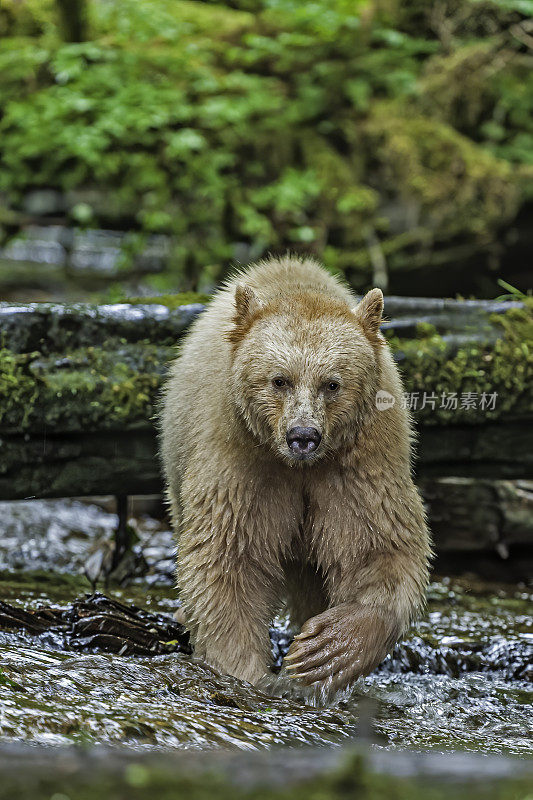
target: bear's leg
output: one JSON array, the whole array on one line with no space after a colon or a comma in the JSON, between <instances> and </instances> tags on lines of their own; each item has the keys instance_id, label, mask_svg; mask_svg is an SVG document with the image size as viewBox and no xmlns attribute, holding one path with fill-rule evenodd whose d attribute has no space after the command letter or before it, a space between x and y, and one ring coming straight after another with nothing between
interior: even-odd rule
<instances>
[{"instance_id":1,"label":"bear's leg","mask_svg":"<svg viewBox=\"0 0 533 800\"><path fill-rule=\"evenodd\" d=\"M231 503L219 501L222 493L218 492L217 501L200 507L183 509L182 531L179 542L177 564L178 584L186 620L190 627L196 654L221 672L255 683L267 672L271 656L269 625L279 607L281 598L282 573L275 545L268 541L262 530L256 536L257 531L241 506L234 515Z\"/></svg>"},{"instance_id":2,"label":"bear's leg","mask_svg":"<svg viewBox=\"0 0 533 800\"><path fill-rule=\"evenodd\" d=\"M204 571L196 564L189 570L187 559L183 559L179 568L180 585L186 588L181 591L187 621L191 627L195 649L195 654L223 673L254 683L267 673L272 656L269 634L269 625L277 610L279 591L274 590L274 583L271 576L252 563L242 558L237 566L222 559L216 563L211 561Z\"/></svg>"},{"instance_id":3,"label":"bear's leg","mask_svg":"<svg viewBox=\"0 0 533 800\"><path fill-rule=\"evenodd\" d=\"M330 574L331 608L307 620L286 656L287 668L305 685L319 683L326 693L344 688L361 676L370 673L392 648L399 635L405 630L413 613L421 603L427 579L426 563L413 561L413 553L407 550L397 549L370 553L365 563L356 571L347 569L344 574Z\"/></svg>"}]
</instances>

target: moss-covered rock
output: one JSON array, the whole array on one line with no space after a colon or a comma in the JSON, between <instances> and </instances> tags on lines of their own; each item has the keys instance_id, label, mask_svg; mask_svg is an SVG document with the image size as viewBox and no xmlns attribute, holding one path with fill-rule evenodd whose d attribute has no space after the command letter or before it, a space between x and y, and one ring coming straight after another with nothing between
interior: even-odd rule
<instances>
[{"instance_id":1,"label":"moss-covered rock","mask_svg":"<svg viewBox=\"0 0 533 800\"><path fill-rule=\"evenodd\" d=\"M407 110L396 102L375 104L365 127L368 138L368 148L372 151L381 171L380 185L393 195L399 195L405 202L415 202L419 209L420 236L444 238L465 234L477 236L488 235L502 218L510 218L516 211L520 192L519 175L507 162L495 158L490 152L482 151L448 124Z\"/></svg>"}]
</instances>

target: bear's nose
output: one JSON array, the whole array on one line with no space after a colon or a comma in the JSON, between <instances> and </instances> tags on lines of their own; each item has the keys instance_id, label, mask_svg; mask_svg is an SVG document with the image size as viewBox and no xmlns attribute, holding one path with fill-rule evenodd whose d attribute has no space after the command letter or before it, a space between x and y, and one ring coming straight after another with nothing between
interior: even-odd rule
<instances>
[{"instance_id":1,"label":"bear's nose","mask_svg":"<svg viewBox=\"0 0 533 800\"><path fill-rule=\"evenodd\" d=\"M322 437L320 433L316 428L310 427L301 427L297 426L290 429L286 435L286 440L290 450L296 455L300 456L304 456L309 454L316 450L320 443Z\"/></svg>"}]
</instances>

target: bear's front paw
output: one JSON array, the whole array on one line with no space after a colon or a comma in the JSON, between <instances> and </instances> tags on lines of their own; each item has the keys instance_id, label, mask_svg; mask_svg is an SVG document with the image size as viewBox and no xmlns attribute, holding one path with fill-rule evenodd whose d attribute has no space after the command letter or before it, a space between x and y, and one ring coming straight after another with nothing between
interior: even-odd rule
<instances>
[{"instance_id":1,"label":"bear's front paw","mask_svg":"<svg viewBox=\"0 0 533 800\"><path fill-rule=\"evenodd\" d=\"M308 620L293 642L285 659L290 675L307 685L322 681L332 691L345 687L361 676L367 674L377 666L392 647L399 633L399 627L395 618L386 612L358 604L347 603L332 608Z\"/></svg>"}]
</instances>

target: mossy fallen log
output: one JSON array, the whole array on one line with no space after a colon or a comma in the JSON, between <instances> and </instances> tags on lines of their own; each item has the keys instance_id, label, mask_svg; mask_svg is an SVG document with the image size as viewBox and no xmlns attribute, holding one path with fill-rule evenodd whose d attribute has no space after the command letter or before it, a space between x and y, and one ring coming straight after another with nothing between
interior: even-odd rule
<instances>
[{"instance_id":1,"label":"mossy fallen log","mask_svg":"<svg viewBox=\"0 0 533 800\"><path fill-rule=\"evenodd\" d=\"M156 493L162 488L156 454L154 416L167 365L176 352L175 347L188 325L204 308L193 295L178 296L153 303L135 301L117 305L1 304L0 314L0 498L71 496L104 493ZM533 414L531 391L533 324L529 301L506 303L389 297L386 302L387 321L382 325L404 375L406 394L403 401L410 406L419 429L417 469L420 474L496 477L531 477L533 473L533 440L528 424Z\"/></svg>"},{"instance_id":2,"label":"mossy fallen log","mask_svg":"<svg viewBox=\"0 0 533 800\"><path fill-rule=\"evenodd\" d=\"M393 797L397 800L444 800L452 793L457 800L512 800L528 796L531 777L531 762L500 756L486 757L468 753L418 753L371 750L361 745L357 748L302 748L240 753L219 751L162 753L129 751L124 748L50 748L5 744L0 750L0 762L3 778L0 788L0 800L48 800L52 797L71 797L83 800L105 797L111 800L155 798L162 800L229 798L233 800L283 800L305 798L309 800L342 800L348 797L370 800Z\"/></svg>"}]
</instances>

